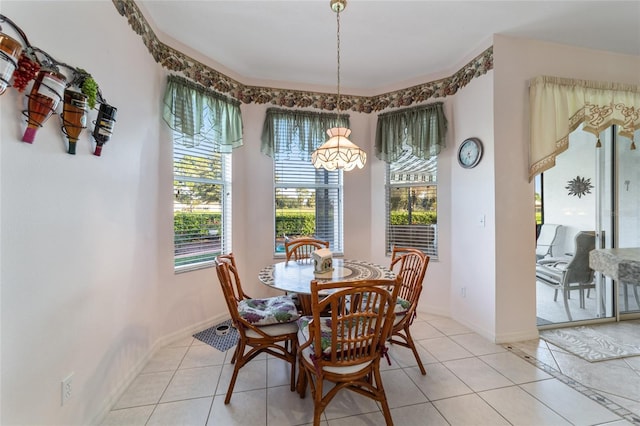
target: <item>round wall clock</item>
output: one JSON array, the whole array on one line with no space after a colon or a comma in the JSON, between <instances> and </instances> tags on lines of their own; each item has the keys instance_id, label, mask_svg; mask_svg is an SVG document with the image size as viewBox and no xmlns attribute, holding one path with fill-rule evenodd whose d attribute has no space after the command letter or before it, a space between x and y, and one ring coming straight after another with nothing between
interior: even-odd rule
<instances>
[{"instance_id":1,"label":"round wall clock","mask_svg":"<svg viewBox=\"0 0 640 426\"><path fill-rule=\"evenodd\" d=\"M482 157L483 151L483 146L481 141L477 138L469 138L464 140L460 146L458 152L458 161L461 167L466 168L472 168L476 166L480 161Z\"/></svg>"}]
</instances>

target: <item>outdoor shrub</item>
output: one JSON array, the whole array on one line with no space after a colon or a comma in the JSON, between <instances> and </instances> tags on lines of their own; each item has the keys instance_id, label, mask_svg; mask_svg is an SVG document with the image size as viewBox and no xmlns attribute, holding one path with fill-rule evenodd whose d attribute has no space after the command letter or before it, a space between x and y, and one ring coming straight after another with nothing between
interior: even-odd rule
<instances>
[{"instance_id":1,"label":"outdoor shrub","mask_svg":"<svg viewBox=\"0 0 640 426\"><path fill-rule=\"evenodd\" d=\"M408 212L406 211L392 211L390 219L392 225L401 225L418 224L429 225L437 223L437 213L434 211L422 211L412 212L411 219L411 223L409 223Z\"/></svg>"}]
</instances>

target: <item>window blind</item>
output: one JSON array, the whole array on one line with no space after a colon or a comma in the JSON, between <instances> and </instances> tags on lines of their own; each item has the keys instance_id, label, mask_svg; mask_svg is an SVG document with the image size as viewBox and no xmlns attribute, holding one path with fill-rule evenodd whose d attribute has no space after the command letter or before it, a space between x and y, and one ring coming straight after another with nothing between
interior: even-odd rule
<instances>
[{"instance_id":1,"label":"window blind","mask_svg":"<svg viewBox=\"0 0 640 426\"><path fill-rule=\"evenodd\" d=\"M218 152L218 145L209 140L202 140L198 146L185 146L175 138L173 156L174 172L174 264L177 271L189 270L210 265L218 254L230 252L231 232L231 155Z\"/></svg>"},{"instance_id":2,"label":"window blind","mask_svg":"<svg viewBox=\"0 0 640 426\"><path fill-rule=\"evenodd\" d=\"M396 161L387 164L386 223L386 249L389 254L394 245L404 247L413 247L421 250L430 256L437 257L437 156L424 159L412 155L411 148L405 145L403 151Z\"/></svg>"},{"instance_id":3,"label":"window blind","mask_svg":"<svg viewBox=\"0 0 640 426\"><path fill-rule=\"evenodd\" d=\"M343 254L343 170L329 171L317 169L311 163L311 153L327 140L326 130L337 125L349 127L349 118L347 114L341 115L309 111L268 108L263 128L261 152L273 158L274 170L274 188L275 228L274 251L276 255L284 255L284 243L286 239L301 236L310 236L329 241L332 253Z\"/></svg>"}]
</instances>

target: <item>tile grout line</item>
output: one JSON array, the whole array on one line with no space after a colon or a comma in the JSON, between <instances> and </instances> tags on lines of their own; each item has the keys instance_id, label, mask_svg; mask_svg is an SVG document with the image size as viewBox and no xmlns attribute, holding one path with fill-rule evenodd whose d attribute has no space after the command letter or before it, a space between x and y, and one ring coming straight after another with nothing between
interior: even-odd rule
<instances>
[{"instance_id":1,"label":"tile grout line","mask_svg":"<svg viewBox=\"0 0 640 426\"><path fill-rule=\"evenodd\" d=\"M545 372L585 396L617 415L633 424L640 425L640 418L630 411L600 394L596 391L584 385L565 375L556 369L515 347L510 344L506 344L502 346L515 355Z\"/></svg>"}]
</instances>

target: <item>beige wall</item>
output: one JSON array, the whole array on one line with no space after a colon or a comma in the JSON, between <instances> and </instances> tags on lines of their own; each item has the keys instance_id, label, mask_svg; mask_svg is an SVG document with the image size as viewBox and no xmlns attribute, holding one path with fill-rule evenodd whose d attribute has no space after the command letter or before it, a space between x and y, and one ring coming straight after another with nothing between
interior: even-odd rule
<instances>
[{"instance_id":1,"label":"beige wall","mask_svg":"<svg viewBox=\"0 0 640 426\"><path fill-rule=\"evenodd\" d=\"M64 61L86 69L94 75L108 101L119 109L114 135L99 158L91 156L89 132L83 134L76 157L66 154L56 115L39 131L34 145L22 144L24 98L11 89L0 98L0 161L1 339L2 394L0 424L92 424L106 411L156 350L174 338L189 335L228 316L212 269L174 275L172 263L172 192L171 137L159 114L167 73L154 62L141 41L110 2L45 1L41 2L3 1L0 10L24 29L32 43ZM444 100L449 123L448 146L439 157L439 212L440 259L430 264L420 309L452 316L490 338L501 341L535 335L535 296L533 292L533 189L526 178L528 132L526 80L541 73L582 78L638 83L638 59L501 37L495 37L495 71L474 80L455 96ZM265 105L242 105L246 144L233 154L234 251L238 254L247 291L267 295L268 290L256 281L257 270L273 260L272 161L258 151ZM384 165L372 155L376 116L351 114L354 140L369 153L368 167L345 175L345 255L387 263L384 253ZM485 160L474 170L461 170L454 157L459 143L468 136L479 136L485 144ZM60 407L60 380L73 371L74 397ZM485 228L478 225L480 214L486 216Z\"/></svg>"},{"instance_id":2,"label":"beige wall","mask_svg":"<svg viewBox=\"0 0 640 426\"><path fill-rule=\"evenodd\" d=\"M451 316L481 334L493 340L495 333L495 263L496 259L494 238L496 225L494 206L494 177L495 173L494 154L493 103L494 71L475 79L466 87L453 97L453 110L451 115L453 144L450 151L451 175L451 250L450 257L451 277L450 284ZM481 162L474 169L462 169L457 162L457 151L461 142L470 137L477 137L483 142L484 152Z\"/></svg>"},{"instance_id":3,"label":"beige wall","mask_svg":"<svg viewBox=\"0 0 640 426\"><path fill-rule=\"evenodd\" d=\"M503 36L494 36L494 117L495 157L496 265L496 320L495 337L497 341L519 340L535 334L535 303L534 254L535 247L533 195L534 189L527 179L528 159L529 127L528 81L535 76L544 75L581 79L636 84L640 84L640 57L630 56Z\"/></svg>"}]
</instances>

